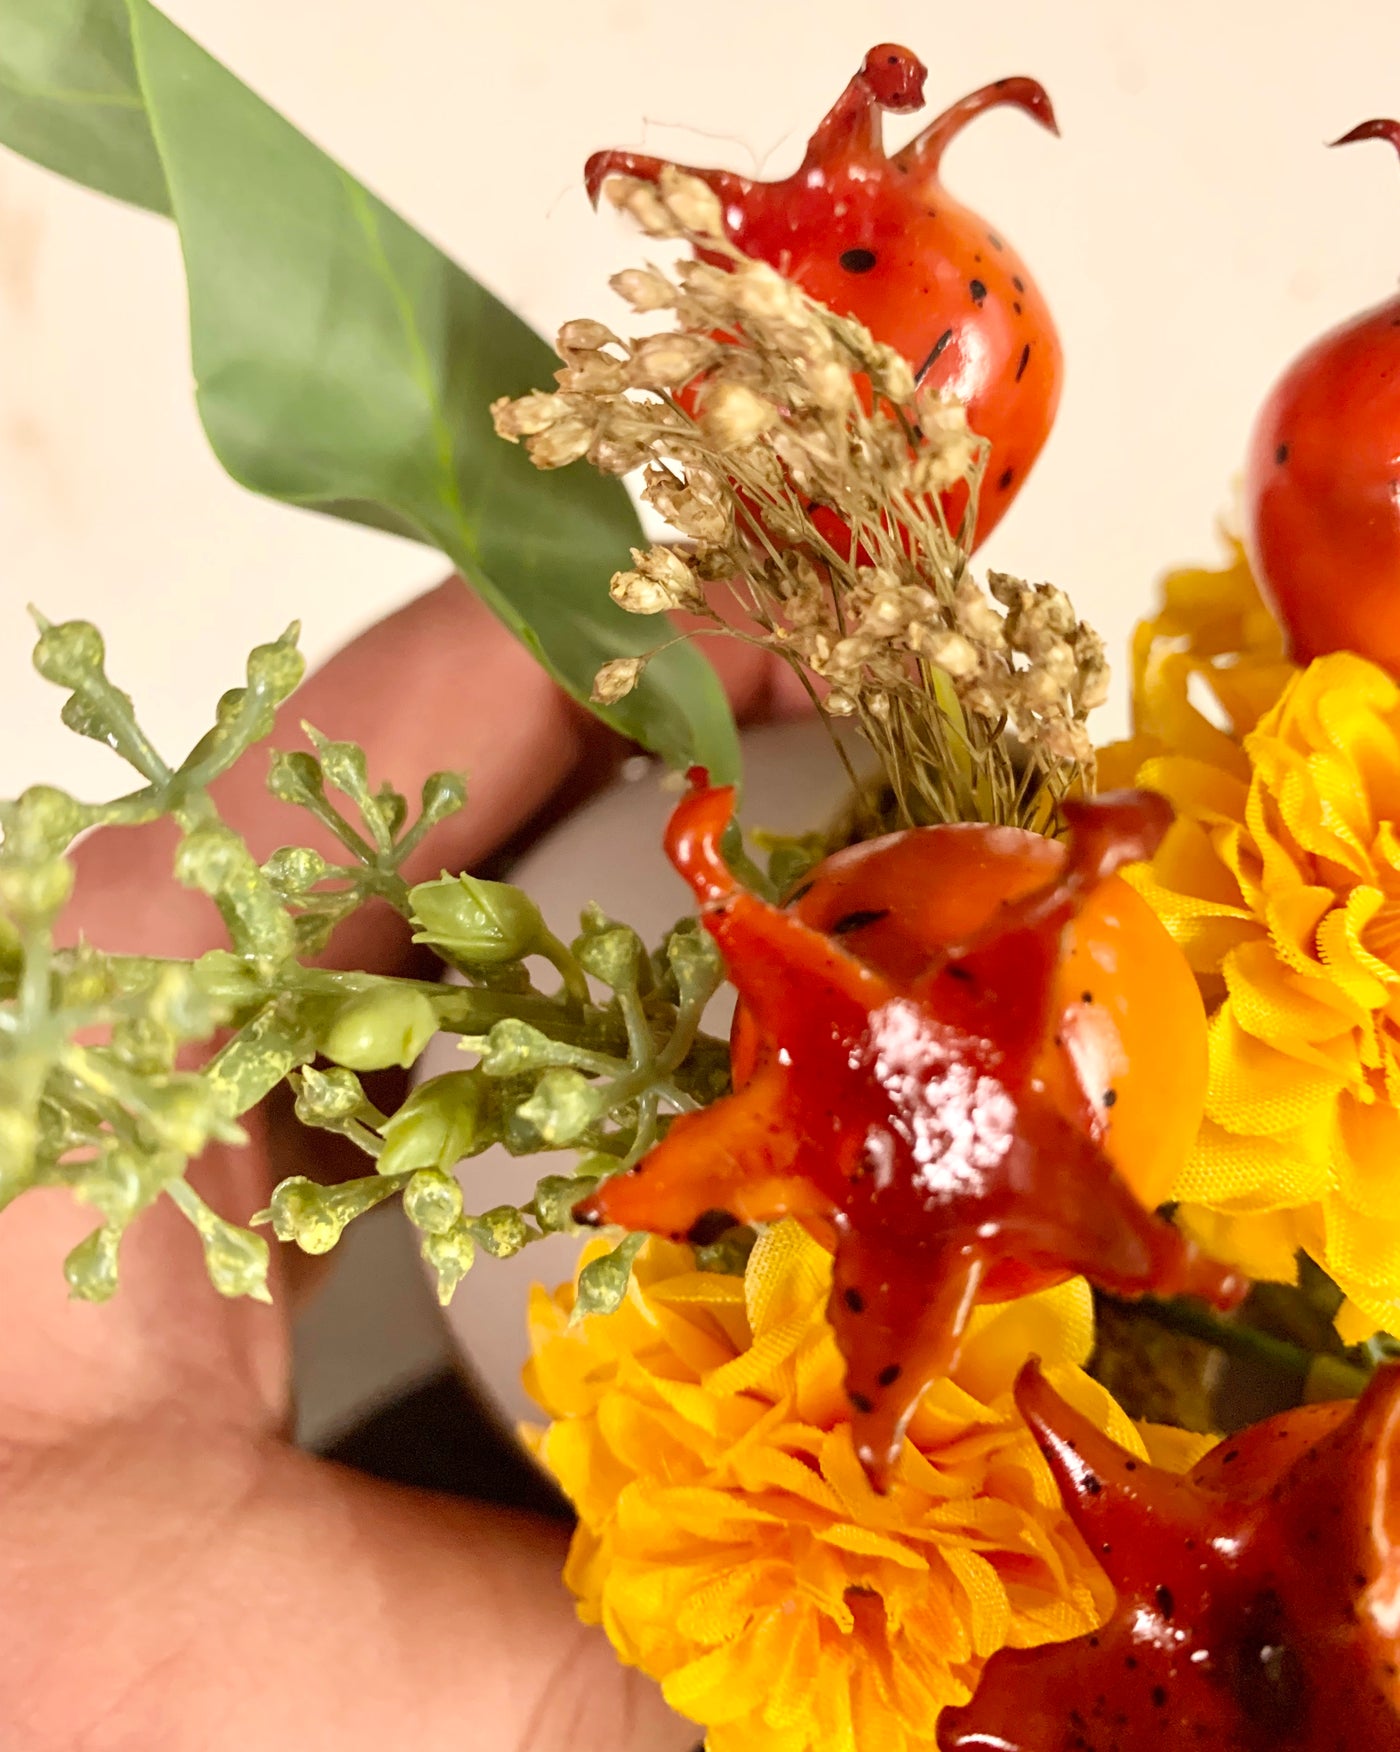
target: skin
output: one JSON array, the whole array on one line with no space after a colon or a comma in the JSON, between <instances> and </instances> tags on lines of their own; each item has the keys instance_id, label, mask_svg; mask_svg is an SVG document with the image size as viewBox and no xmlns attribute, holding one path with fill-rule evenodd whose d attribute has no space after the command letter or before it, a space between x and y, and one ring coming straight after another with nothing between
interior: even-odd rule
<instances>
[{"instance_id":1,"label":"skin","mask_svg":"<svg viewBox=\"0 0 1400 1752\"><path fill-rule=\"evenodd\" d=\"M92 1222L63 1195L36 1192L0 1221L0 1319L12 1341L0 1349L0 1684L6 1752L229 1752L249 1745L427 1752L545 1752L606 1743L620 1752L689 1752L696 1731L672 1716L649 1681L620 1667L601 1634L580 1626L560 1579L566 1532L531 1518L378 1482L291 1447L289 1313L308 1281L285 1256L274 1256L274 1306L221 1299L209 1288L193 1233L163 1202L133 1228L123 1252L123 1289L103 1308L67 1301L58 1262ZM471 773L470 805L423 846L409 877L476 865L577 802L606 778L626 748L560 693L455 579L375 627L336 656L285 708L275 745L299 746L301 718L366 745L372 770L413 792L430 771L449 765ZM116 951L192 956L224 940L213 908L170 878L171 833L163 825L95 836L80 850L77 896L66 925ZM251 1148L211 1151L193 1176L211 1203L241 1220L265 1203L274 1181L292 1172L336 1173L320 1136L310 1145L279 1106L253 1116ZM218 801L260 857L294 837L315 844L310 823L265 793L266 754L257 750L222 783ZM390 973L420 968L395 917L369 909L344 927L325 959ZM788 684L748 646L721 640L711 644L739 713L750 719L790 711Z\"/></svg>"}]
</instances>

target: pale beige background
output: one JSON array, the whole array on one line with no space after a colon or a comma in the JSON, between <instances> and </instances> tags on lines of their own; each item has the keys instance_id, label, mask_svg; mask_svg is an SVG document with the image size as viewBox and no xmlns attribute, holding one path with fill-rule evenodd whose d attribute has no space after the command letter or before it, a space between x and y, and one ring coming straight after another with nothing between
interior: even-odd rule
<instances>
[{"instance_id":1,"label":"pale beige background","mask_svg":"<svg viewBox=\"0 0 1400 1752\"><path fill-rule=\"evenodd\" d=\"M1389 291L1400 271L1400 165L1379 145L1329 155L1321 143L1372 113L1400 113L1400 7L1383 0L1002 0L995 6L713 0L691 7L617 0L168 0L171 13L538 325L609 306L603 280L632 247L615 222L591 217L578 178L587 151L611 142L782 170L872 40L905 40L930 62L930 94L940 104L1001 73L1034 72L1051 88L1066 135L1057 143L1010 111L981 120L948 158L949 182L1019 244L1049 294L1067 342L1070 375L1058 431L1030 486L986 553L987 561L1063 582L1117 644L1164 562L1209 551L1255 404L1286 358L1316 331ZM108 631L116 671L171 748L197 732L246 648L300 614L310 651L320 654L437 573L434 558L403 544L256 501L226 481L206 453L190 404L180 275L172 230L0 154L0 795L37 776L97 787L114 780L105 756L59 729L49 694L28 672L28 598L54 616L93 615Z\"/></svg>"}]
</instances>

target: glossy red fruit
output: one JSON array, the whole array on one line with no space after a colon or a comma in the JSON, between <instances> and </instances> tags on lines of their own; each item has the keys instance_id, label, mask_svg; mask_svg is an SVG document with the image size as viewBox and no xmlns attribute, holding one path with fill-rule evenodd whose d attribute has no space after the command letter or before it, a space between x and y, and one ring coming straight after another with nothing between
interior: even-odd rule
<instances>
[{"instance_id":1,"label":"glossy red fruit","mask_svg":"<svg viewBox=\"0 0 1400 1752\"><path fill-rule=\"evenodd\" d=\"M1060 395L1063 356L1049 310L1023 262L995 228L950 197L939 179L943 151L968 122L997 105L1014 104L1052 132L1058 132L1049 98L1040 83L1023 76L998 80L955 103L893 157L882 146L882 112L908 113L922 107L926 68L910 50L894 43L876 46L810 140L802 165L791 177L769 184L724 171L684 167L721 196L728 235L746 254L772 264L825 306L861 321L877 339L899 349L923 381L966 403L970 426L992 445L979 506L975 541L985 539L1019 491L1051 428ZM611 174L658 179L665 161L627 151L604 151L591 156L584 175L594 200ZM967 499L961 485L944 500L950 527L956 531Z\"/></svg>"},{"instance_id":2,"label":"glossy red fruit","mask_svg":"<svg viewBox=\"0 0 1400 1752\"><path fill-rule=\"evenodd\" d=\"M1327 652L1350 649L1400 676L1400 298L1399 294L1326 334L1296 359L1272 391L1256 422L1249 447L1245 491L1246 540L1257 577L1289 637L1291 656L1303 664ZM1362 124L1334 144L1382 138L1400 150L1400 122L1377 120Z\"/></svg>"},{"instance_id":3,"label":"glossy red fruit","mask_svg":"<svg viewBox=\"0 0 1400 1752\"><path fill-rule=\"evenodd\" d=\"M1067 1508L1118 1591L1115 1611L1103 1629L1066 1643L999 1653L987 1665L974 1701L939 1718L940 1752L1292 1752L1396 1752L1400 1737L1400 1366L1379 1371L1359 1402L1310 1407L1275 1418L1220 1443L1184 1478L1160 1470L1130 1456L1060 1398L1031 1363L1017 1384L1017 1402L1050 1465Z\"/></svg>"},{"instance_id":4,"label":"glossy red fruit","mask_svg":"<svg viewBox=\"0 0 1400 1752\"><path fill-rule=\"evenodd\" d=\"M754 1072L742 1089L698 1113L682 1116L634 1172L605 1182L575 1210L579 1220L699 1240L734 1223L799 1217L830 1241L835 1255L829 1313L844 1360L857 1451L876 1488L884 1488L900 1455L905 1427L926 1386L949 1367L975 1301L1003 1299L1080 1272L1116 1294L1199 1293L1230 1306L1244 1288L1236 1278L1197 1256L1178 1231L1142 1206L1098 1142L1102 1130L1086 1107L1068 1117L1040 1072L1053 1028L1066 933L1121 864L1151 855L1171 818L1166 801L1143 791L1066 804L1068 846L1041 876L963 937L887 975L842 944L736 885L719 850L733 811L733 788L712 789L696 774L695 787L672 815L666 849L691 888L762 1039Z\"/></svg>"},{"instance_id":5,"label":"glossy red fruit","mask_svg":"<svg viewBox=\"0 0 1400 1752\"><path fill-rule=\"evenodd\" d=\"M1046 1022L1033 1073L1063 1117L1094 1136L1140 1203L1151 1210L1168 1199L1204 1112L1209 1062L1205 1009L1192 970L1150 907L1121 877L1112 876L1096 885L1064 932ZM1002 907L1042 888L1062 870L1066 853L1063 842L1013 827L961 823L911 829L841 849L813 870L786 904L803 923L840 940L842 947L880 974L912 980L944 953L984 929ZM744 1004L737 1009L730 1056L736 1088L748 1080L761 1052L760 1032Z\"/></svg>"}]
</instances>

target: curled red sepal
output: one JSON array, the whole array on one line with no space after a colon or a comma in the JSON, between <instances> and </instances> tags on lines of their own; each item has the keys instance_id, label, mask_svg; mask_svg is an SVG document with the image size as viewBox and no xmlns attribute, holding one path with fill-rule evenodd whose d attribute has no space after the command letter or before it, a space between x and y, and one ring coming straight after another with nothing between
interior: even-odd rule
<instances>
[{"instance_id":1,"label":"curled red sepal","mask_svg":"<svg viewBox=\"0 0 1400 1752\"><path fill-rule=\"evenodd\" d=\"M973 1702L939 1718L940 1752L1203 1752L1395 1752L1400 1743L1400 1488L1393 1479L1400 1456L1400 1365L1379 1371L1359 1402L1310 1407L1270 1420L1218 1445L1184 1478L1132 1458L1063 1401L1031 1363L1017 1382L1017 1401L1047 1459L1069 1512L1118 1591L1115 1613L1101 1630L1067 1643L1000 1653L988 1664Z\"/></svg>"},{"instance_id":2,"label":"curled red sepal","mask_svg":"<svg viewBox=\"0 0 1400 1752\"><path fill-rule=\"evenodd\" d=\"M1098 884L1123 863L1151 855L1171 817L1163 798L1129 791L1069 805L1068 853L1052 880L1002 907L988 927L936 956L910 980L889 979L790 913L769 905L736 884L719 851L734 805L733 790L698 784L674 811L665 840L669 857L691 886L766 1049L745 1087L700 1113L682 1116L636 1171L605 1183L575 1211L579 1219L697 1240L726 1225L797 1217L825 1232L835 1249L829 1312L845 1362L858 1452L873 1482L882 1489L898 1457L908 1420L928 1384L951 1365L972 1306L1080 1273L1117 1295L1195 1293L1229 1306L1243 1290L1239 1279L1198 1256L1175 1228L1144 1210L1098 1145L1051 1104L1033 1069L1049 1024L1064 932Z\"/></svg>"},{"instance_id":3,"label":"curled red sepal","mask_svg":"<svg viewBox=\"0 0 1400 1752\"><path fill-rule=\"evenodd\" d=\"M1333 147L1374 139L1383 139L1400 153L1400 121L1377 118L1361 123L1337 139L1328 143Z\"/></svg>"}]
</instances>

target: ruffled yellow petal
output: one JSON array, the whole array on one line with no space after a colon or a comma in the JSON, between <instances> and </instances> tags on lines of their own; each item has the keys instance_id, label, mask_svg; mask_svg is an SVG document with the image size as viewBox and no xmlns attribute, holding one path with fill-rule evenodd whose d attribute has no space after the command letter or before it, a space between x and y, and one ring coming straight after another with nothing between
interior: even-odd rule
<instances>
[{"instance_id":1,"label":"ruffled yellow petal","mask_svg":"<svg viewBox=\"0 0 1400 1752\"><path fill-rule=\"evenodd\" d=\"M1134 646L1135 777L1170 796L1178 818L1152 865L1131 878L1187 954L1211 1011L1208 1115L1174 1192L1201 1243L1259 1276L1291 1277L1297 1248L1311 1252L1352 1299L1351 1325L1400 1319L1400 817L1400 686L1375 665L1349 652L1329 654L1301 671L1284 662L1281 644L1237 546L1224 570L1173 574L1160 613L1137 630Z\"/></svg>"},{"instance_id":2,"label":"ruffled yellow petal","mask_svg":"<svg viewBox=\"0 0 1400 1752\"><path fill-rule=\"evenodd\" d=\"M1092 1301L1082 1280L975 1313L957 1369L925 1395L888 1495L875 1495L854 1453L838 1351L825 1316L831 1258L793 1222L762 1235L743 1281L695 1271L690 1251L648 1242L619 1312L571 1323L573 1288L532 1297L530 1385L554 1420L533 1445L580 1512L566 1575L585 1621L602 1624L622 1659L658 1678L672 1706L706 1727L711 1752L934 1752L938 1712L969 1697L983 1662L999 1648L1066 1639L1102 1621L1111 1606L1111 1590L1068 1522L1047 1466L1016 1412L1010 1389L1029 1353L1040 1353L1058 1390L1134 1452L1145 1453L1141 1436L1104 1389L1082 1372L1093 1343Z\"/></svg>"}]
</instances>

